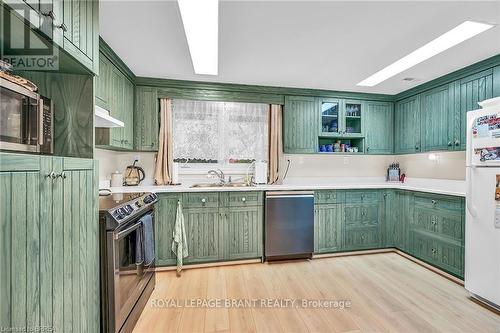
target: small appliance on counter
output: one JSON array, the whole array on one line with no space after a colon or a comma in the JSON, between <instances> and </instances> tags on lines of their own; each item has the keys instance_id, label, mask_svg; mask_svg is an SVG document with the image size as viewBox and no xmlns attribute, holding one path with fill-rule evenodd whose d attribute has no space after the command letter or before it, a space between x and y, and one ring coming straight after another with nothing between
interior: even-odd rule
<instances>
[{"instance_id":1,"label":"small appliance on counter","mask_svg":"<svg viewBox=\"0 0 500 333\"><path fill-rule=\"evenodd\" d=\"M389 182L398 182L402 181L401 178L401 171L399 163L393 163L388 167L387 172L386 180Z\"/></svg>"},{"instance_id":2,"label":"small appliance on counter","mask_svg":"<svg viewBox=\"0 0 500 333\"><path fill-rule=\"evenodd\" d=\"M139 161L135 159L133 165L129 165L126 169L124 174L125 176L123 184L125 186L135 186L139 185L141 181L145 180L145 174L144 170L140 167L135 164Z\"/></svg>"},{"instance_id":3,"label":"small appliance on counter","mask_svg":"<svg viewBox=\"0 0 500 333\"><path fill-rule=\"evenodd\" d=\"M254 184L267 184L267 162L265 161L255 161Z\"/></svg>"},{"instance_id":4,"label":"small appliance on counter","mask_svg":"<svg viewBox=\"0 0 500 333\"><path fill-rule=\"evenodd\" d=\"M111 174L111 181L110 183L111 187L116 187L123 186L123 174L118 171L116 171Z\"/></svg>"}]
</instances>

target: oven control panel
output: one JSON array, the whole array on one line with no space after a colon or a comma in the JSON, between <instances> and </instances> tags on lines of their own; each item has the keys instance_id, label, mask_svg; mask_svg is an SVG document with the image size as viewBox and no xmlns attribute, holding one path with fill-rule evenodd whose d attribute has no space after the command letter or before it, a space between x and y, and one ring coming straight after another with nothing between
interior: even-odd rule
<instances>
[{"instance_id":1,"label":"oven control panel","mask_svg":"<svg viewBox=\"0 0 500 333\"><path fill-rule=\"evenodd\" d=\"M158 199L157 195L153 193L149 193L142 196L114 209L110 211L111 215L118 221L122 220L131 215L135 215L135 213L152 204L156 202Z\"/></svg>"}]
</instances>

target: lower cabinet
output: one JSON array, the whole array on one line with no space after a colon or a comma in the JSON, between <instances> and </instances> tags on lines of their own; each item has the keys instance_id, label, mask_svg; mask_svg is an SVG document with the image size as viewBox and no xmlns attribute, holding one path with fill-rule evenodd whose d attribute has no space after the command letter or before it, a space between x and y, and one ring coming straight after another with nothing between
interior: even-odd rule
<instances>
[{"instance_id":1,"label":"lower cabinet","mask_svg":"<svg viewBox=\"0 0 500 333\"><path fill-rule=\"evenodd\" d=\"M344 190L315 191L315 254L325 253L394 247L445 271L462 278L464 273L464 198L401 190L358 190L354 191Z\"/></svg>"},{"instance_id":2,"label":"lower cabinet","mask_svg":"<svg viewBox=\"0 0 500 333\"><path fill-rule=\"evenodd\" d=\"M464 198L401 190L322 190L315 192L314 219L314 250L316 254L394 247L456 276L463 278L464 270ZM175 223L178 201L182 200L189 255L183 262L189 264L241 259L260 258L263 254L263 192L252 192L215 192L175 194L171 193L160 193L156 211L156 250L158 266L175 265L176 259L171 249L173 228Z\"/></svg>"},{"instance_id":3,"label":"lower cabinet","mask_svg":"<svg viewBox=\"0 0 500 333\"><path fill-rule=\"evenodd\" d=\"M342 237L343 215L343 206L340 204L315 204L314 221L314 249L315 253L324 253L340 251L342 248Z\"/></svg>"},{"instance_id":4,"label":"lower cabinet","mask_svg":"<svg viewBox=\"0 0 500 333\"><path fill-rule=\"evenodd\" d=\"M155 206L155 243L156 265L159 266L165 266L174 265L176 262L176 258L172 250L172 244L174 225L177 213L178 201L182 199L182 194L178 193L158 193L158 201Z\"/></svg>"},{"instance_id":5,"label":"lower cabinet","mask_svg":"<svg viewBox=\"0 0 500 333\"><path fill-rule=\"evenodd\" d=\"M263 225L263 210L262 206L255 206L251 207L232 207L221 213L222 219L221 225L223 234L221 247L223 258L231 260L236 259L256 258L262 256L262 249L263 239L262 235Z\"/></svg>"},{"instance_id":6,"label":"lower cabinet","mask_svg":"<svg viewBox=\"0 0 500 333\"><path fill-rule=\"evenodd\" d=\"M463 198L445 196L429 194L415 193L414 198L413 218L409 222L409 247L408 252L412 255L459 277L463 277L464 271L464 200Z\"/></svg>"},{"instance_id":7,"label":"lower cabinet","mask_svg":"<svg viewBox=\"0 0 500 333\"><path fill-rule=\"evenodd\" d=\"M0 246L1 250L0 295L3 303L0 309L0 327L14 327L19 330L28 331L41 327L48 327L57 332L95 332L99 331L99 239L97 200L98 196L96 166L94 160L43 156L0 153Z\"/></svg>"},{"instance_id":8,"label":"lower cabinet","mask_svg":"<svg viewBox=\"0 0 500 333\"><path fill-rule=\"evenodd\" d=\"M184 260L185 263L197 263L211 261L216 261L221 259L221 255L219 237L222 230L220 230L220 221L218 208L189 208L183 210L184 215L184 219L188 250L189 255Z\"/></svg>"},{"instance_id":9,"label":"lower cabinet","mask_svg":"<svg viewBox=\"0 0 500 333\"><path fill-rule=\"evenodd\" d=\"M229 260L258 258L262 257L263 231L263 192L207 192L205 193L191 193L175 194L159 193L159 201L156 206L155 216L157 265L162 266L176 265L176 258L171 249L178 200L182 201L185 227L189 255L184 259L184 263L190 264Z\"/></svg>"}]
</instances>

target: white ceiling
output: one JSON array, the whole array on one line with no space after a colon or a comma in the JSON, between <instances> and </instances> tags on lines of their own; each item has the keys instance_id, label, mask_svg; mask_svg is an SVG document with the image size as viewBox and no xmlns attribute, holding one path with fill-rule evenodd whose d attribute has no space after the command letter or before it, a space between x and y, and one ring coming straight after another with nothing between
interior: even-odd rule
<instances>
[{"instance_id":1,"label":"white ceiling","mask_svg":"<svg viewBox=\"0 0 500 333\"><path fill-rule=\"evenodd\" d=\"M394 94L453 71L500 53L500 25L432 58L374 87L357 87L358 82L466 20L473 20L500 24L500 1L481 2L477 1L441 2L428 1L410 2L348 1L221 1L219 23L219 76L194 75L193 68L176 1L111 1L101 0L100 5L100 34L136 75L148 77L322 89L371 92ZM407 77L417 78L416 82L402 81Z\"/></svg>"}]
</instances>

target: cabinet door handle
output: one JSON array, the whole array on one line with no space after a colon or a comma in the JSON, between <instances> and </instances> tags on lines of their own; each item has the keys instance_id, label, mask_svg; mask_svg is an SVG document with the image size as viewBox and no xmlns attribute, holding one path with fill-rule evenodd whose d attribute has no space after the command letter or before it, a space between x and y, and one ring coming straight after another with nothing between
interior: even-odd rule
<instances>
[{"instance_id":1,"label":"cabinet door handle","mask_svg":"<svg viewBox=\"0 0 500 333\"><path fill-rule=\"evenodd\" d=\"M62 23L58 26L56 27L60 29L64 31L62 32L67 32L67 30L68 30L66 25L63 23Z\"/></svg>"},{"instance_id":2,"label":"cabinet door handle","mask_svg":"<svg viewBox=\"0 0 500 333\"><path fill-rule=\"evenodd\" d=\"M419 150L420 149L419 145L415 145L415 150Z\"/></svg>"},{"instance_id":3,"label":"cabinet door handle","mask_svg":"<svg viewBox=\"0 0 500 333\"><path fill-rule=\"evenodd\" d=\"M206 203L206 199L204 198L202 198L201 201L202 203Z\"/></svg>"},{"instance_id":4,"label":"cabinet door handle","mask_svg":"<svg viewBox=\"0 0 500 333\"><path fill-rule=\"evenodd\" d=\"M241 199L242 202L245 202L246 200L245 196L244 198L243 196Z\"/></svg>"},{"instance_id":5,"label":"cabinet door handle","mask_svg":"<svg viewBox=\"0 0 500 333\"><path fill-rule=\"evenodd\" d=\"M452 146L452 142L450 140L448 143L448 146Z\"/></svg>"},{"instance_id":6,"label":"cabinet door handle","mask_svg":"<svg viewBox=\"0 0 500 333\"><path fill-rule=\"evenodd\" d=\"M456 138L454 144L455 142L455 146L459 146L460 145L460 141L457 139Z\"/></svg>"},{"instance_id":7,"label":"cabinet door handle","mask_svg":"<svg viewBox=\"0 0 500 333\"><path fill-rule=\"evenodd\" d=\"M436 249L432 248L434 249L431 249L431 252L434 254L436 254L437 250L436 252Z\"/></svg>"},{"instance_id":8,"label":"cabinet door handle","mask_svg":"<svg viewBox=\"0 0 500 333\"><path fill-rule=\"evenodd\" d=\"M61 178L66 179L67 177L66 173L64 170L60 175Z\"/></svg>"},{"instance_id":9,"label":"cabinet door handle","mask_svg":"<svg viewBox=\"0 0 500 333\"><path fill-rule=\"evenodd\" d=\"M41 12L42 15L48 17L49 17L53 20L57 19L56 18L54 11L50 10L47 12Z\"/></svg>"},{"instance_id":10,"label":"cabinet door handle","mask_svg":"<svg viewBox=\"0 0 500 333\"><path fill-rule=\"evenodd\" d=\"M431 203L434 205L436 205L437 201L435 200L431 200Z\"/></svg>"},{"instance_id":11,"label":"cabinet door handle","mask_svg":"<svg viewBox=\"0 0 500 333\"><path fill-rule=\"evenodd\" d=\"M368 145L366 151L367 149L367 153L370 149L370 147Z\"/></svg>"},{"instance_id":12,"label":"cabinet door handle","mask_svg":"<svg viewBox=\"0 0 500 333\"><path fill-rule=\"evenodd\" d=\"M48 174L46 174L46 178L49 178L53 180L58 177L56 173L53 171Z\"/></svg>"}]
</instances>

